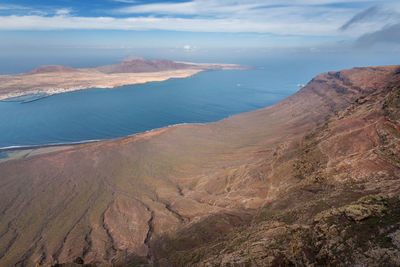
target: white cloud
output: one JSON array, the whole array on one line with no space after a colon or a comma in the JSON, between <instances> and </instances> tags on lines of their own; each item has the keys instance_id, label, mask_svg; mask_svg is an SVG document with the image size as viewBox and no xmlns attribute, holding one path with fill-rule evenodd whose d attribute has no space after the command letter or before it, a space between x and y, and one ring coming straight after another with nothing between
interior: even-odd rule
<instances>
[{"instance_id":1,"label":"white cloud","mask_svg":"<svg viewBox=\"0 0 400 267\"><path fill-rule=\"evenodd\" d=\"M245 21L238 19L197 19L175 18L162 18L146 17L124 18L98 17L52 16L54 17L34 16L0 16L0 30L46 30L69 29L103 29L126 30L174 30L179 31L202 32L264 32L280 34L319 35L327 35L334 34L339 25L321 24L304 21L294 24L290 22L280 22L280 23L260 21Z\"/></svg>"},{"instance_id":2,"label":"white cloud","mask_svg":"<svg viewBox=\"0 0 400 267\"><path fill-rule=\"evenodd\" d=\"M194 0L189 2L177 3L166 3L131 5L112 11L126 14L134 14L129 18L124 18L108 16L102 17L91 17L73 16L70 9L60 9L55 11L53 16L45 16L35 14L0 16L0 30L47 30L70 29L86 29L93 30L97 29L122 30L165 30L199 32L249 32L268 33L278 35L291 35L341 37L350 36L355 38L370 31L371 27L361 27L343 32L338 29L361 10L356 9L325 6L321 4L342 3L349 2L345 0L218 0ZM113 0L115 1L130 2L135 0ZM351 0L355 2L366 2L366 0ZM393 1L381 1L386 3L390 3L394 6ZM155 15L165 15L160 17Z\"/></svg>"},{"instance_id":3,"label":"white cloud","mask_svg":"<svg viewBox=\"0 0 400 267\"><path fill-rule=\"evenodd\" d=\"M304 6L317 5L345 3L349 0L221 0L217 1L213 0L193 0L193 1L178 3L159 3L132 5L127 7L119 8L113 11L118 13L129 14L133 14L150 13L168 15L195 15L202 16L219 15L228 16L244 14L249 12L254 13L258 13L258 8L266 7L287 6ZM372 2L375 0L354 0L351 2Z\"/></svg>"},{"instance_id":4,"label":"white cloud","mask_svg":"<svg viewBox=\"0 0 400 267\"><path fill-rule=\"evenodd\" d=\"M55 14L58 16L65 16L70 14L71 13L71 9L67 8L62 8L64 9L60 9L56 10Z\"/></svg>"},{"instance_id":5,"label":"white cloud","mask_svg":"<svg viewBox=\"0 0 400 267\"><path fill-rule=\"evenodd\" d=\"M187 52L191 52L199 49L198 48L198 47L190 45L186 44L188 45L184 45L183 48L183 50Z\"/></svg>"},{"instance_id":6,"label":"white cloud","mask_svg":"<svg viewBox=\"0 0 400 267\"><path fill-rule=\"evenodd\" d=\"M30 9L30 8L18 5L16 5L0 4L0 10L25 10Z\"/></svg>"},{"instance_id":7,"label":"white cloud","mask_svg":"<svg viewBox=\"0 0 400 267\"><path fill-rule=\"evenodd\" d=\"M134 0L112 0L115 2L128 3L133 4L131 3L135 3L138 1Z\"/></svg>"}]
</instances>

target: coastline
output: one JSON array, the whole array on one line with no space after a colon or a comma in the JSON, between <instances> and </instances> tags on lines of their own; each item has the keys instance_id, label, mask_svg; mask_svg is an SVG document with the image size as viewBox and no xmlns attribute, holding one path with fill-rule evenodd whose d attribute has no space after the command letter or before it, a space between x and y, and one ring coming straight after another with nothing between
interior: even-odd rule
<instances>
[{"instance_id":1,"label":"coastline","mask_svg":"<svg viewBox=\"0 0 400 267\"><path fill-rule=\"evenodd\" d=\"M0 147L0 164L3 162L16 159L25 158L36 155L49 153L67 149L74 148L80 145L86 145L98 143L118 141L119 140L121 141L128 138L148 138L176 127L181 127L195 125L204 125L215 122L207 122L203 123L183 123L173 124L162 127L151 129L146 131L128 135L114 138L106 139L99 139L78 141L74 142L42 144L40 145L16 145L4 147ZM15 154L19 154L20 155L15 157ZM229 117L222 119L223 120L229 118ZM8 156L10 153L11 157Z\"/></svg>"},{"instance_id":2,"label":"coastline","mask_svg":"<svg viewBox=\"0 0 400 267\"><path fill-rule=\"evenodd\" d=\"M49 147L68 146L76 146L76 145L93 143L110 140L115 140L113 139L99 139L97 140L86 140L74 142L67 143L55 143L36 145L16 145L4 147L0 147L0 153L3 152L15 151L20 150L26 150L39 149ZM115 138L118 139L120 138Z\"/></svg>"},{"instance_id":3,"label":"coastline","mask_svg":"<svg viewBox=\"0 0 400 267\"><path fill-rule=\"evenodd\" d=\"M44 94L48 96L75 91L96 88L112 89L116 87L153 82L160 82L175 78L187 78L203 71L220 70L241 70L250 69L251 67L230 64L206 63L179 62L166 60L157 60L153 61L143 60L132 60L130 61L123 61L116 65L102 66L91 68L80 68L76 69L64 66L42 66L30 72L19 74L0 75L0 101L31 95Z\"/></svg>"},{"instance_id":4,"label":"coastline","mask_svg":"<svg viewBox=\"0 0 400 267\"><path fill-rule=\"evenodd\" d=\"M207 70L195 69L197 70L191 69L186 71L185 73L179 72L174 71L166 73L161 73L167 75L144 77L133 77L135 79L128 79L124 81L115 82L111 81L111 83L107 84L90 84L79 86L55 87L32 89L7 93L2 93L0 85L0 102L12 102L6 100L30 95L46 94L42 98L48 97L53 95L95 88L108 89L112 89L114 88L128 85L143 84L151 82L162 82L171 79L187 78ZM132 75L130 72L128 78L132 78ZM107 80L107 75L103 78ZM0 74L0 80L2 78ZM157 73L156 74L160 75L160 73Z\"/></svg>"},{"instance_id":5,"label":"coastline","mask_svg":"<svg viewBox=\"0 0 400 267\"><path fill-rule=\"evenodd\" d=\"M67 68L63 66L44 66L45 72L38 71L41 67L31 72L23 74L7 75L0 75L0 102L8 102L27 103L43 99L53 95L96 88L109 89L128 85L143 84L151 82L162 82L171 79L176 79L187 78L204 71L219 70L238 70L251 69L248 67L232 64L203 63L181 62L174 63L188 65L188 68L149 72L109 73L100 72L98 68L80 69ZM204 123L181 123L169 125L158 128L150 129L146 131L118 137L107 139L85 140L73 142L41 144L35 145L13 145L4 147L0 147L0 163L10 160L28 157L33 155L67 149L81 145L101 142L121 140L125 138L151 136L158 132L162 132L170 128L188 125L198 125L212 123L216 121L212 121Z\"/></svg>"}]
</instances>

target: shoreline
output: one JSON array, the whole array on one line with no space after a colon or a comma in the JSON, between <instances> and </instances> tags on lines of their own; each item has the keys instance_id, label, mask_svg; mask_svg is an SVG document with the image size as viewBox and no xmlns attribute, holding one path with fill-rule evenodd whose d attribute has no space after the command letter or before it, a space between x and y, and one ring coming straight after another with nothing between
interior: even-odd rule
<instances>
[{"instance_id":1,"label":"shoreline","mask_svg":"<svg viewBox=\"0 0 400 267\"><path fill-rule=\"evenodd\" d=\"M156 135L174 127L181 127L191 125L203 125L215 122L206 122L204 123L183 123L173 124L162 127L151 129L146 131L128 135L114 138L106 139L98 139L79 141L67 143L59 143L36 145L30 145L22 146L16 145L4 147L0 147L0 164L7 161L19 159L37 155L50 153L73 148L82 145L86 145L104 142L113 141L123 140L127 138L137 137L139 138L143 137L144 138L151 136ZM1 157L1 154L5 154L5 157ZM227 118L221 119L223 120Z\"/></svg>"},{"instance_id":2,"label":"shoreline","mask_svg":"<svg viewBox=\"0 0 400 267\"><path fill-rule=\"evenodd\" d=\"M110 85L94 85L82 86L60 87L56 87L40 89L34 89L23 92L19 92L3 94L0 93L0 102L13 102L26 103L31 102L45 98L55 95L84 90L95 89L112 89L125 86L131 85L135 85L144 84L152 82L163 82L172 79L183 79L188 78L197 74L201 72L210 71L208 70L196 70L192 73L188 73L183 76L176 76L170 75L172 76L163 77L160 79L151 79L143 81L134 81L125 83ZM32 101L7 101L10 99L22 97L31 95L33 96L41 94L45 94L45 96L39 98Z\"/></svg>"},{"instance_id":3,"label":"shoreline","mask_svg":"<svg viewBox=\"0 0 400 267\"><path fill-rule=\"evenodd\" d=\"M98 139L78 141L72 142L58 143L54 143L34 145L13 145L4 147L0 147L0 153L2 152L19 150L34 149L44 148L48 147L67 146L74 146L84 144L96 143L101 142L117 140L141 135L151 133L157 131L175 127L179 126L192 125L203 125L216 122L218 121L209 121L211 122L197 123L196 122L190 123L181 123L173 124L161 127L155 128L141 132L136 133L118 137L106 139ZM221 119L222 120L229 118L231 116Z\"/></svg>"},{"instance_id":4,"label":"shoreline","mask_svg":"<svg viewBox=\"0 0 400 267\"><path fill-rule=\"evenodd\" d=\"M161 62L144 60L124 61L116 65L102 66L90 68L79 68L75 69L70 67L53 65L54 66L42 66L28 73L0 75L0 101L31 95L44 94L48 96L64 93L95 88L110 89L123 86L148 83L149 82L161 82L175 78L187 78L204 71L225 70L244 70L253 68L234 64L202 63L178 62L167 60L168 64L174 64L180 66L170 67L164 67ZM159 64L159 69L140 68L134 64L148 64L155 65Z\"/></svg>"},{"instance_id":5,"label":"shoreline","mask_svg":"<svg viewBox=\"0 0 400 267\"><path fill-rule=\"evenodd\" d=\"M87 140L74 142L68 143L55 143L36 145L25 145L27 146L21 145L16 145L4 147L0 147L0 153L5 152L15 151L22 150L38 149L52 147L70 146L74 146L82 144L87 144L99 142L104 141L113 140L115 139L99 139L97 140ZM121 137L119 138L124 138L122 137ZM117 138L116 139L120 139L118 138Z\"/></svg>"},{"instance_id":6,"label":"shoreline","mask_svg":"<svg viewBox=\"0 0 400 267\"><path fill-rule=\"evenodd\" d=\"M172 79L181 79L190 77L202 72L220 70L240 70L251 69L251 67L246 67L234 64L200 63L175 62L181 64L188 64L189 68L154 72L136 73L104 73L95 68L87 69L76 69L72 72L67 71L63 72L56 71L19 74L11 75L0 75L0 84L3 79L3 88L7 88L7 82L11 79L11 86L8 91L2 92L2 87L0 87L0 102L9 103L28 103L52 96L53 95L66 93L83 90L98 89L111 89L124 86L140 84L144 84L152 82L163 82ZM55 143L32 145L13 145L0 147L0 163L10 160L27 157L38 154L46 153L64 148L71 148L80 145L119 140L130 137L151 136L155 133L164 131L170 128L186 125L200 125L216 122L214 121L202 123L192 123L188 122L173 124L151 129L145 131L112 138ZM64 66L47 66L56 69ZM58 80L58 85L51 86L51 82L57 83ZM68 81L73 80L73 82L68 84L64 80ZM85 77L86 74L91 77ZM45 81L51 81L49 84ZM35 79L39 81L31 81Z\"/></svg>"}]
</instances>

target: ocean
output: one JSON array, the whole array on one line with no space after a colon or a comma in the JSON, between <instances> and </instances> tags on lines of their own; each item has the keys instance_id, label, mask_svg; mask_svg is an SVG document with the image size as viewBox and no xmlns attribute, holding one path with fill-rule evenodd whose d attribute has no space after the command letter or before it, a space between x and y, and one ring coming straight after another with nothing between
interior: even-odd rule
<instances>
[{"instance_id":1,"label":"ocean","mask_svg":"<svg viewBox=\"0 0 400 267\"><path fill-rule=\"evenodd\" d=\"M162 82L153 82L137 85L131 85L110 89L97 88L60 94L25 103L19 102L0 102L0 148L13 147L20 147L55 144L64 144L117 138L172 125L186 123L204 123L217 121L236 114L262 108L273 104L289 96L300 89L299 84L305 84L317 74L325 71L336 70L352 66L350 61L328 62L317 58L311 63L288 59L271 61L267 59L261 60L235 62L256 67L248 70L231 70L202 72L191 77L182 79L172 79Z\"/></svg>"}]
</instances>

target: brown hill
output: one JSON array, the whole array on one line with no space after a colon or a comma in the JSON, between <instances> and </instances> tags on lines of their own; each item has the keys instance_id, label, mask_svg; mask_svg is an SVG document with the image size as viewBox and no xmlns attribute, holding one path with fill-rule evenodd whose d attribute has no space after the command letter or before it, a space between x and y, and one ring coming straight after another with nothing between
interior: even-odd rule
<instances>
[{"instance_id":1,"label":"brown hill","mask_svg":"<svg viewBox=\"0 0 400 267\"><path fill-rule=\"evenodd\" d=\"M128 85L157 81L163 81L173 78L185 78L196 74L202 71L215 70L242 69L248 69L248 67L231 64L205 64L185 62L177 62L169 60L147 60L135 57L130 57L116 65L103 66L92 68L84 68L76 69L66 66L41 66L28 73L11 75L0 75L0 101L8 98L12 98L20 96L40 93L50 95L67 92L92 88L111 88Z\"/></svg>"},{"instance_id":2,"label":"brown hill","mask_svg":"<svg viewBox=\"0 0 400 267\"><path fill-rule=\"evenodd\" d=\"M41 66L35 69L28 73L29 74L39 74L44 73L61 72L72 72L77 71L73 68L68 66L54 65L48 65L46 66Z\"/></svg>"},{"instance_id":3,"label":"brown hill","mask_svg":"<svg viewBox=\"0 0 400 267\"><path fill-rule=\"evenodd\" d=\"M140 59L135 59L125 60L119 63L120 64L99 67L96 69L102 72L110 74L111 73L129 73L152 72L156 72L169 70L184 69L193 68L197 66L191 64L185 63L181 63L170 60L164 60L160 59L156 60L147 60L138 58Z\"/></svg>"},{"instance_id":4,"label":"brown hill","mask_svg":"<svg viewBox=\"0 0 400 267\"><path fill-rule=\"evenodd\" d=\"M196 265L200 266L237 265L241 266L318 265L332 264L345 266L353 264L386 265L398 265L400 232L399 224L400 212L399 180L400 176L399 145L400 72L398 66L361 68L321 74L294 95L268 108L242 114L219 122L203 125L188 125L172 127L118 140L76 146L71 149L0 163L0 265L48 265L71 262L91 264L182 266Z\"/></svg>"},{"instance_id":5,"label":"brown hill","mask_svg":"<svg viewBox=\"0 0 400 267\"><path fill-rule=\"evenodd\" d=\"M186 62L178 62L164 59L148 60L142 58L138 58L134 57L134 59L128 58L115 65L111 65L98 67L96 69L101 72L109 74L118 73L131 73L156 72L176 70L192 69L205 70L235 69L248 69L249 67L242 66L231 64L205 64Z\"/></svg>"}]
</instances>

